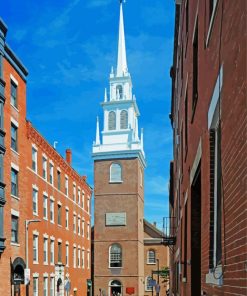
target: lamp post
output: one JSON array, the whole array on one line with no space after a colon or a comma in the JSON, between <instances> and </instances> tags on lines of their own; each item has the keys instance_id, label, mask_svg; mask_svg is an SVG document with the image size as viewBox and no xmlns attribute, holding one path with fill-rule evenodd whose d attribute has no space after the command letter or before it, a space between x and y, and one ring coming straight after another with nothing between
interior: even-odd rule
<instances>
[{"instance_id":1,"label":"lamp post","mask_svg":"<svg viewBox=\"0 0 247 296\"><path fill-rule=\"evenodd\" d=\"M26 245L25 251L26 255L25 253L26 257L26 269L29 269L29 260L28 256L29 258L28 251L28 230L29 224L33 223L37 223L42 221L39 219L35 219L33 220L25 220L25 229Z\"/></svg>"},{"instance_id":2,"label":"lamp post","mask_svg":"<svg viewBox=\"0 0 247 296\"><path fill-rule=\"evenodd\" d=\"M157 263L158 271L158 287L159 285L159 277L160 279L159 272L159 259L156 259ZM159 292L157 292L157 296L159 296Z\"/></svg>"}]
</instances>

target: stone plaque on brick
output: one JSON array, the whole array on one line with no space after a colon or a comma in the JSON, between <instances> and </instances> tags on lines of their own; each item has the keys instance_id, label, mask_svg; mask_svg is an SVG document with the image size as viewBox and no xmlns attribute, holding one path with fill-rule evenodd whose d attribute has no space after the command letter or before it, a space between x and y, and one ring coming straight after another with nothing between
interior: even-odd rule
<instances>
[{"instance_id":1,"label":"stone plaque on brick","mask_svg":"<svg viewBox=\"0 0 247 296\"><path fill-rule=\"evenodd\" d=\"M106 213L106 226L125 226L126 224L126 213L124 212L120 213Z\"/></svg>"}]
</instances>

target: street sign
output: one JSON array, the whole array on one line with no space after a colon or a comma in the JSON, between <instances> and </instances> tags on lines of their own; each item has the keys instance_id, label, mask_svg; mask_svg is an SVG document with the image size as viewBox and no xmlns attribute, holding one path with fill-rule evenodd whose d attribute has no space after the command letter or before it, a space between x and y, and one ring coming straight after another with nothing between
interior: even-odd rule
<instances>
[{"instance_id":1,"label":"street sign","mask_svg":"<svg viewBox=\"0 0 247 296\"><path fill-rule=\"evenodd\" d=\"M149 281L149 285L155 287L156 285L156 280L153 280L153 279Z\"/></svg>"},{"instance_id":2,"label":"street sign","mask_svg":"<svg viewBox=\"0 0 247 296\"><path fill-rule=\"evenodd\" d=\"M25 268L24 271L24 284L27 285L30 283L30 269Z\"/></svg>"},{"instance_id":3,"label":"street sign","mask_svg":"<svg viewBox=\"0 0 247 296\"><path fill-rule=\"evenodd\" d=\"M65 282L65 286L64 287L65 291L69 292L71 288L71 284L69 280L67 279Z\"/></svg>"}]
</instances>

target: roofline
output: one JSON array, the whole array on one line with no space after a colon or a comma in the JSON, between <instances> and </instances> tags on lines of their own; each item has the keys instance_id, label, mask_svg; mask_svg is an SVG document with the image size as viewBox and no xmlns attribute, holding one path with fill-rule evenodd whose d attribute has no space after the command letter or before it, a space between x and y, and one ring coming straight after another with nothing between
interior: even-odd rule
<instances>
[{"instance_id":1,"label":"roofline","mask_svg":"<svg viewBox=\"0 0 247 296\"><path fill-rule=\"evenodd\" d=\"M158 234L162 236L160 237L163 237L163 235L162 231L161 231L156 227L145 219L143 219L144 225L145 225L149 227L153 230Z\"/></svg>"}]
</instances>

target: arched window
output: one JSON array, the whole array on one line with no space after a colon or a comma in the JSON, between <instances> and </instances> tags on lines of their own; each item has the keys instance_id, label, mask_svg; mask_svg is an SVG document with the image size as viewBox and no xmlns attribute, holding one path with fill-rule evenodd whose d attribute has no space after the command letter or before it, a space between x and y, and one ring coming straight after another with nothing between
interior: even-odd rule
<instances>
[{"instance_id":1,"label":"arched window","mask_svg":"<svg viewBox=\"0 0 247 296\"><path fill-rule=\"evenodd\" d=\"M122 169L121 165L117 163L113 163L110 167L110 182L121 182L122 180Z\"/></svg>"},{"instance_id":2,"label":"arched window","mask_svg":"<svg viewBox=\"0 0 247 296\"><path fill-rule=\"evenodd\" d=\"M156 255L155 250L148 250L147 257L147 263L150 264L156 264Z\"/></svg>"},{"instance_id":3,"label":"arched window","mask_svg":"<svg viewBox=\"0 0 247 296\"><path fill-rule=\"evenodd\" d=\"M120 245L118 244L113 244L110 246L109 253L109 267L122 267L122 250Z\"/></svg>"},{"instance_id":4,"label":"arched window","mask_svg":"<svg viewBox=\"0 0 247 296\"><path fill-rule=\"evenodd\" d=\"M109 113L108 120L108 129L111 130L115 130L116 128L116 115L114 111L110 111Z\"/></svg>"},{"instance_id":5,"label":"arched window","mask_svg":"<svg viewBox=\"0 0 247 296\"><path fill-rule=\"evenodd\" d=\"M123 89L121 85L117 85L116 90L116 96L117 100L119 100L123 99Z\"/></svg>"},{"instance_id":6,"label":"arched window","mask_svg":"<svg viewBox=\"0 0 247 296\"><path fill-rule=\"evenodd\" d=\"M122 110L120 114L120 129L127 129L128 127L128 112L126 110Z\"/></svg>"},{"instance_id":7,"label":"arched window","mask_svg":"<svg viewBox=\"0 0 247 296\"><path fill-rule=\"evenodd\" d=\"M122 295L122 285L120 281L118 280L113 280L109 282L109 286L110 294L108 295Z\"/></svg>"},{"instance_id":8,"label":"arched window","mask_svg":"<svg viewBox=\"0 0 247 296\"><path fill-rule=\"evenodd\" d=\"M151 280L152 282L152 277L151 276L147 276L145 280L145 290L148 291L152 291Z\"/></svg>"}]
</instances>

